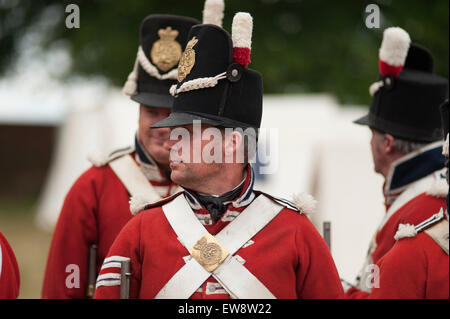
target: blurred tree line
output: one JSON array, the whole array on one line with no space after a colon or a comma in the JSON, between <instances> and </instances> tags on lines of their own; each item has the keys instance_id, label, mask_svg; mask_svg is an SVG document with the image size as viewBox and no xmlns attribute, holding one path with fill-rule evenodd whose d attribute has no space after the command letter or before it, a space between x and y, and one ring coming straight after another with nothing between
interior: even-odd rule
<instances>
[{"instance_id":1,"label":"blurred tree line","mask_svg":"<svg viewBox=\"0 0 450 319\"><path fill-rule=\"evenodd\" d=\"M265 93L303 93L328 92L336 95L340 102L346 104L370 104L368 86L378 78L378 52L384 28L391 26L400 26L408 31L413 41L424 45L431 50L435 58L435 69L437 73L448 78L449 44L449 0L380 0L376 1L288 0L225 0L224 28L231 32L231 23L234 13L241 11L251 12L254 19L254 26L251 67L263 73ZM154 13L166 13L190 16L201 20L204 0L183 1L179 0L130 0L124 1L86 0L59 1L55 0L0 0L0 74L4 74L17 60L21 49L21 39L32 33L44 33L44 47L48 50L63 47L69 51L72 59L69 69L64 72L64 79L73 74L82 75L102 75L116 86L122 86L133 66L138 45L140 23L146 15ZM381 11L381 24L379 29L368 29L365 24L366 16L366 5L376 3ZM65 28L66 6L72 2L80 7L80 29Z\"/></svg>"}]
</instances>

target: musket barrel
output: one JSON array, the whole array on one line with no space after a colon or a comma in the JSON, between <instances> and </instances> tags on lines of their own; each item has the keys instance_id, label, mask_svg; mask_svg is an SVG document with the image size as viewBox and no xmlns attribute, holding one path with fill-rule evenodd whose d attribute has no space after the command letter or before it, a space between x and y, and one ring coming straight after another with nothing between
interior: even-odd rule
<instances>
[{"instance_id":1,"label":"musket barrel","mask_svg":"<svg viewBox=\"0 0 450 319\"><path fill-rule=\"evenodd\" d=\"M94 294L97 274L97 245L94 244L89 247L89 251L88 272L88 278L86 294L87 298L92 298Z\"/></svg>"},{"instance_id":2,"label":"musket barrel","mask_svg":"<svg viewBox=\"0 0 450 319\"><path fill-rule=\"evenodd\" d=\"M327 221L323 222L323 237L326 243L330 250L331 252L331 222Z\"/></svg>"},{"instance_id":3,"label":"musket barrel","mask_svg":"<svg viewBox=\"0 0 450 319\"><path fill-rule=\"evenodd\" d=\"M125 260L121 262L121 274L120 295L120 299L129 299L130 279L131 274L130 267L130 260Z\"/></svg>"}]
</instances>

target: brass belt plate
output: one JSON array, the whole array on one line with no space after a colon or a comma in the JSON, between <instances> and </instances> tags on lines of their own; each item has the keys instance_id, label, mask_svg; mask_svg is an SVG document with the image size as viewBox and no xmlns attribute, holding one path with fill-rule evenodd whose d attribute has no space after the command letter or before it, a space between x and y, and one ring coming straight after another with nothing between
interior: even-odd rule
<instances>
[{"instance_id":1,"label":"brass belt plate","mask_svg":"<svg viewBox=\"0 0 450 319\"><path fill-rule=\"evenodd\" d=\"M229 254L225 247L220 244L215 237L208 233L201 237L193 247L189 251L193 258L209 272L213 272L227 257Z\"/></svg>"}]
</instances>

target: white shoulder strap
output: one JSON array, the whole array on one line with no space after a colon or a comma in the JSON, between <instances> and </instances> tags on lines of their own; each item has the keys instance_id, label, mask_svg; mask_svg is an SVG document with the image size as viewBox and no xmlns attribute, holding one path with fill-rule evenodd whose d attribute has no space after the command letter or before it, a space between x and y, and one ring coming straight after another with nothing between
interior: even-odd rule
<instances>
[{"instance_id":1,"label":"white shoulder strap","mask_svg":"<svg viewBox=\"0 0 450 319\"><path fill-rule=\"evenodd\" d=\"M246 268L243 264L239 262L237 258L233 256L234 257L229 258L214 271L213 277L220 283L233 299L277 299L263 283Z\"/></svg>"},{"instance_id":2,"label":"white shoulder strap","mask_svg":"<svg viewBox=\"0 0 450 319\"><path fill-rule=\"evenodd\" d=\"M276 203L265 196L260 195L244 210L240 213L238 217L224 228L215 238L225 247L229 254L227 258L212 272L207 271L198 263L196 259L192 258L173 276L155 298L165 298L178 299L189 298L211 275L219 281L231 296L235 298L258 299L276 298L273 294L233 256L245 243L252 238L263 228L282 210L283 206ZM178 196L175 200L163 206L163 210L168 220L181 242L189 251L204 235L209 234L197 218L183 196Z\"/></svg>"},{"instance_id":3,"label":"white shoulder strap","mask_svg":"<svg viewBox=\"0 0 450 319\"><path fill-rule=\"evenodd\" d=\"M154 202L159 201L161 197L154 189L150 183L132 158L130 154L115 159L109 163L110 167L121 181L131 196L137 196L135 195L143 196L150 202Z\"/></svg>"},{"instance_id":4,"label":"white shoulder strap","mask_svg":"<svg viewBox=\"0 0 450 319\"><path fill-rule=\"evenodd\" d=\"M97 153L88 154L88 159L94 166L99 167L103 166L116 159L127 154L133 153L135 149L133 145L128 147L116 150L109 154L104 154L99 152Z\"/></svg>"},{"instance_id":5,"label":"white shoulder strap","mask_svg":"<svg viewBox=\"0 0 450 319\"><path fill-rule=\"evenodd\" d=\"M184 193L162 207L165 215L181 243L189 250L197 242L199 238L208 233L207 231L193 213L191 208L185 198Z\"/></svg>"},{"instance_id":6,"label":"white shoulder strap","mask_svg":"<svg viewBox=\"0 0 450 319\"><path fill-rule=\"evenodd\" d=\"M252 238L272 220L284 207L262 194L261 194L231 222L220 232L215 236L218 241L224 244L228 251L233 254Z\"/></svg>"}]
</instances>

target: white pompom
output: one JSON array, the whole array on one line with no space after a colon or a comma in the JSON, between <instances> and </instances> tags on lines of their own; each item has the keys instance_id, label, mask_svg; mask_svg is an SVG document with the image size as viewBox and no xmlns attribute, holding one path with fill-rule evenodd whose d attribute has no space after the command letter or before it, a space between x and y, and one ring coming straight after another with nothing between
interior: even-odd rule
<instances>
[{"instance_id":1,"label":"white pompom","mask_svg":"<svg viewBox=\"0 0 450 319\"><path fill-rule=\"evenodd\" d=\"M140 211L144 210L145 207L149 204L151 204L151 200L150 202L144 195L138 195L140 194L132 196L129 202L130 206L130 211L133 215L137 215Z\"/></svg>"},{"instance_id":2,"label":"white pompom","mask_svg":"<svg viewBox=\"0 0 450 319\"><path fill-rule=\"evenodd\" d=\"M252 16L248 13L243 12L239 12L234 15L232 26L232 39L234 47L243 48L247 48L251 49L252 39L253 24L253 20Z\"/></svg>"},{"instance_id":3,"label":"white pompom","mask_svg":"<svg viewBox=\"0 0 450 319\"><path fill-rule=\"evenodd\" d=\"M93 154L89 154L87 157L88 161L92 164L97 167L100 167L106 165L109 161L109 157L99 153L95 153Z\"/></svg>"},{"instance_id":4,"label":"white pompom","mask_svg":"<svg viewBox=\"0 0 450 319\"><path fill-rule=\"evenodd\" d=\"M408 237L415 237L417 234L417 232L414 225L408 224L399 224L398 230L397 231L394 237L395 240L397 240Z\"/></svg>"},{"instance_id":5,"label":"white pompom","mask_svg":"<svg viewBox=\"0 0 450 319\"><path fill-rule=\"evenodd\" d=\"M411 40L409 34L404 30L398 27L392 27L386 29L383 34L383 38L379 53L379 58L384 62L392 66L396 66L396 67L404 65L408 52Z\"/></svg>"},{"instance_id":6,"label":"white pompom","mask_svg":"<svg viewBox=\"0 0 450 319\"><path fill-rule=\"evenodd\" d=\"M203 24L213 24L222 27L222 23L224 15L224 1L222 0L206 0L204 5L203 18Z\"/></svg>"},{"instance_id":7,"label":"white pompom","mask_svg":"<svg viewBox=\"0 0 450 319\"><path fill-rule=\"evenodd\" d=\"M312 195L305 193L301 193L299 194L294 194L292 198L292 200L295 205L300 211L300 212L309 215L307 214L311 214L315 211L317 204L317 202Z\"/></svg>"}]
</instances>

